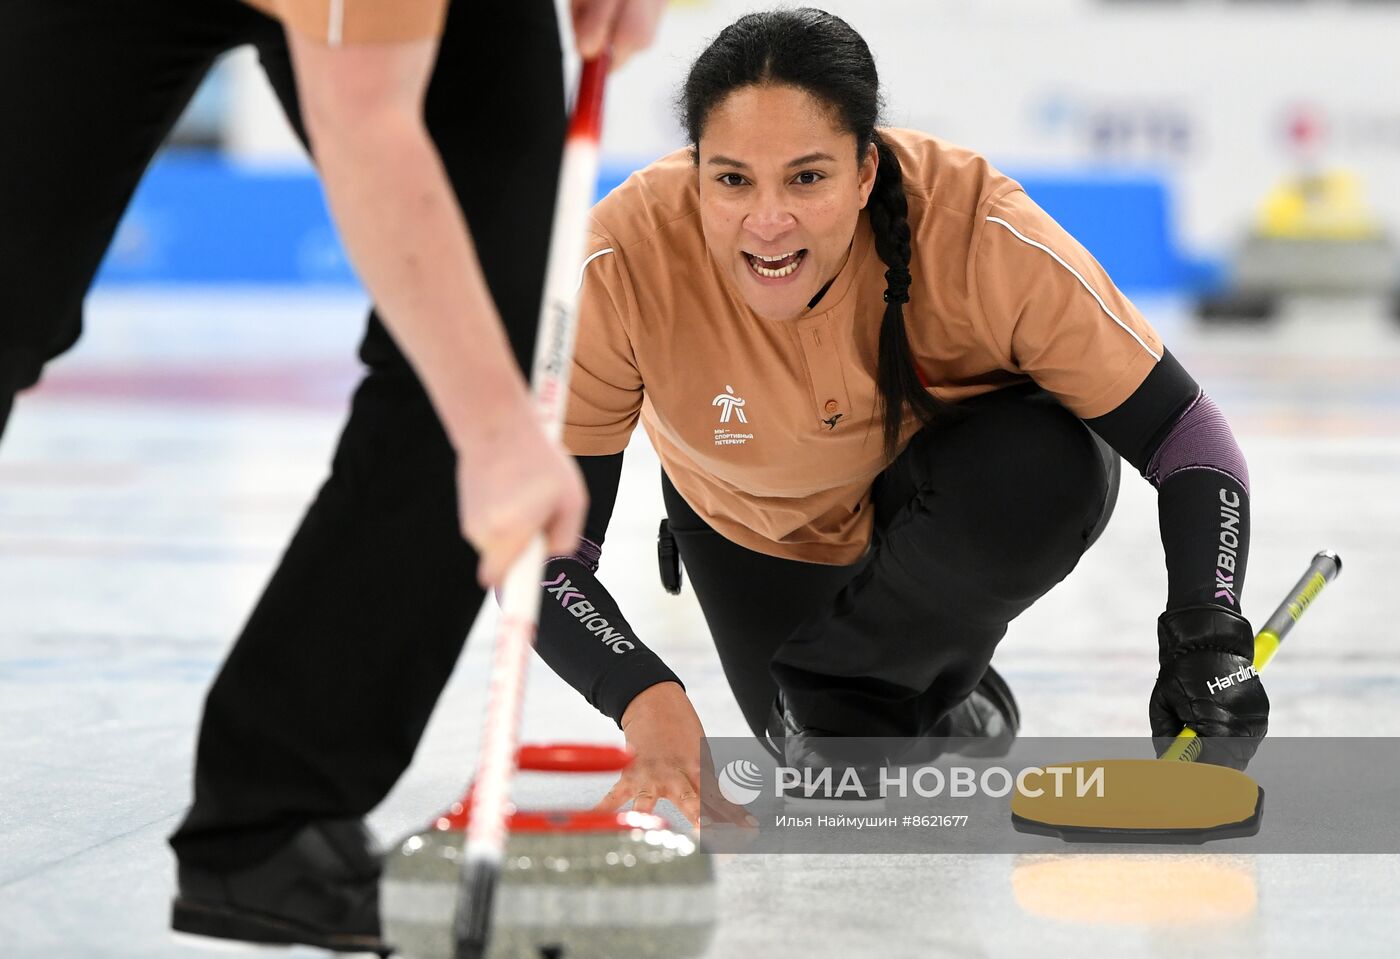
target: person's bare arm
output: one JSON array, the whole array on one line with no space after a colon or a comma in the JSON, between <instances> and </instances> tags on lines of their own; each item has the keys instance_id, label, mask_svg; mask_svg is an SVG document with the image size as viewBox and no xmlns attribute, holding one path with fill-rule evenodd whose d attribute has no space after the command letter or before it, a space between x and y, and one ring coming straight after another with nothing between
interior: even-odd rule
<instances>
[{"instance_id":1,"label":"person's bare arm","mask_svg":"<svg viewBox=\"0 0 1400 959\"><path fill-rule=\"evenodd\" d=\"M654 38L666 0L571 0L571 11L578 51L581 57L588 59L606 50L610 52L613 69L617 69L633 55L649 46Z\"/></svg>"},{"instance_id":2,"label":"person's bare arm","mask_svg":"<svg viewBox=\"0 0 1400 959\"><path fill-rule=\"evenodd\" d=\"M544 530L554 551L572 551L580 531L586 497L573 462L549 444L536 424L524 380L514 361L462 215L422 118L422 100L438 48L435 40L331 46L288 31L305 122L330 206L349 254L392 334L421 379L459 457L458 481L463 532L481 554L480 578L496 584L533 534Z\"/></svg>"}]
</instances>

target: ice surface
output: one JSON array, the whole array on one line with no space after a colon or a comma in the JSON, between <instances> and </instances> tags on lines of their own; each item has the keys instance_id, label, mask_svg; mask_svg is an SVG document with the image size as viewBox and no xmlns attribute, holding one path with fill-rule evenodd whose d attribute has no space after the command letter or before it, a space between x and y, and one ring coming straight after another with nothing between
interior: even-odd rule
<instances>
[{"instance_id":1,"label":"ice surface","mask_svg":"<svg viewBox=\"0 0 1400 959\"><path fill-rule=\"evenodd\" d=\"M92 300L87 337L36 392L22 398L0 453L0 945L6 957L175 957L193 952L165 932L174 871L164 840L185 807L196 722L205 688L322 475L353 379L360 303L297 293L103 293ZM1225 410L1249 459L1255 520L1245 611L1261 621L1320 547L1339 550L1347 569L1289 640L1268 676L1274 735L1400 735L1400 640L1387 613L1400 572L1400 333L1376 314L1313 303L1298 307L1270 329L1200 330L1171 302L1143 304L1171 347ZM1018 956L1022 955L1231 956L1391 955L1399 925L1394 856L1231 857L1217 864L1245 907L1230 918L1201 918L1179 908L1168 923L1130 915L1108 870L1101 907L1057 916L1028 885L1037 861L990 855L970 857L731 856L718 863L722 916L714 956ZM1109 531L1068 580L1014 624L995 661L1019 695L1027 735L1143 734L1155 663L1154 621L1166 592L1151 487L1129 474ZM728 693L693 596L669 597L657 585L652 541L661 509L655 458L642 440L632 447L601 572L635 626L685 679L710 734L742 735L747 731ZM371 820L385 840L417 828L459 792L474 757L488 657L484 616L410 771ZM529 684L525 739L619 739L618 731L542 667ZM519 785L523 802L588 804L607 789L606 777L533 776Z\"/></svg>"}]
</instances>

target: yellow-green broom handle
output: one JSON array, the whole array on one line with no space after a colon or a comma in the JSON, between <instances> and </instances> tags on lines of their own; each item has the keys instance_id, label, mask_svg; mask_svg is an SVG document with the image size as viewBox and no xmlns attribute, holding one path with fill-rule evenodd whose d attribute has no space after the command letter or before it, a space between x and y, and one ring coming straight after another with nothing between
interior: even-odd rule
<instances>
[{"instance_id":1,"label":"yellow-green broom handle","mask_svg":"<svg viewBox=\"0 0 1400 959\"><path fill-rule=\"evenodd\" d=\"M1261 672L1272 659L1290 630L1327 584L1339 575L1342 565L1340 558L1334 551L1325 550L1316 554L1307 570L1255 637L1253 667ZM1171 761L1195 761L1200 755L1202 744L1194 730L1185 726L1160 758Z\"/></svg>"}]
</instances>

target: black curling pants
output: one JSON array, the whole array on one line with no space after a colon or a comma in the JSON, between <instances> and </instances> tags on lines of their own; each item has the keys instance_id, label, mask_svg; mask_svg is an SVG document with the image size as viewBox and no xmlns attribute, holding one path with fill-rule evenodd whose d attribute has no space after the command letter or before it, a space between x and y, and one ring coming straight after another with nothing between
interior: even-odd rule
<instances>
[{"instance_id":1,"label":"black curling pants","mask_svg":"<svg viewBox=\"0 0 1400 959\"><path fill-rule=\"evenodd\" d=\"M731 543L704 523L663 476L663 492L670 523L732 689L750 727L762 741L778 686L799 722L843 736L924 736L978 684L1010 622L1069 573L1106 524L1117 496L1118 458L1077 419L1044 393L1017 387L964 403L965 418L922 430L874 485L875 537L868 555L851 567L825 566L770 557Z\"/></svg>"},{"instance_id":2,"label":"black curling pants","mask_svg":"<svg viewBox=\"0 0 1400 959\"><path fill-rule=\"evenodd\" d=\"M193 807L171 842L180 859L220 870L262 859L309 819L363 815L383 798L408 764L483 597L475 581L476 557L458 534L453 453L419 383L376 316L370 316L360 355L366 369L325 481L208 694L198 743ZM0 419L7 415L15 392L36 383L45 363L72 345L80 333L83 299L113 231L144 169L214 59L229 48L252 42L294 126L300 126L287 46L280 25L232 0L0 0L0 99L9 130L0 145ZM561 49L552 0L478 0L451 6L425 115L476 241L487 278L521 363L532 355L564 128Z\"/></svg>"}]
</instances>

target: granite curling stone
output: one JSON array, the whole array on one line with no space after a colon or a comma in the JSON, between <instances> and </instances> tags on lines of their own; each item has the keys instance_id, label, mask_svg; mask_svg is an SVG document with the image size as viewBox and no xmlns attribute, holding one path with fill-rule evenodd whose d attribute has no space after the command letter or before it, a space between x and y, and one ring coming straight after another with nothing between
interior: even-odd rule
<instances>
[{"instance_id":1,"label":"granite curling stone","mask_svg":"<svg viewBox=\"0 0 1400 959\"><path fill-rule=\"evenodd\" d=\"M489 959L682 959L703 955L712 939L716 909L712 863L688 836L671 831L664 818L635 812L608 813L568 809L513 811L496 903ZM426 829L408 836L386 853L381 888L381 909L385 938L403 959L453 959L452 927L465 829L470 816L470 795ZM616 771L625 767L631 756L625 749L593 746L526 746L518 754L521 770L576 772Z\"/></svg>"}]
</instances>

